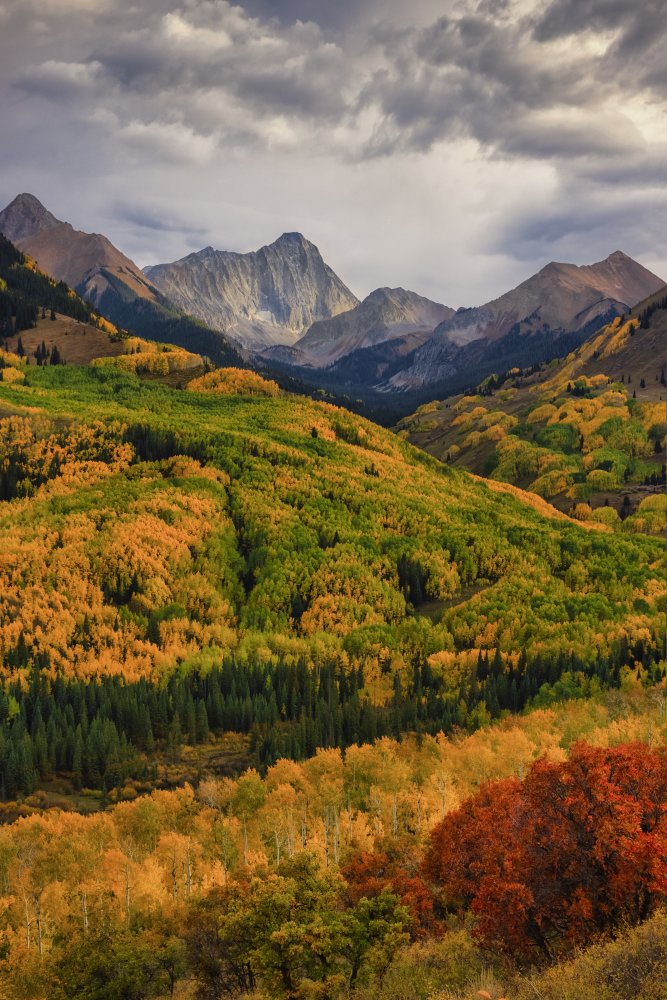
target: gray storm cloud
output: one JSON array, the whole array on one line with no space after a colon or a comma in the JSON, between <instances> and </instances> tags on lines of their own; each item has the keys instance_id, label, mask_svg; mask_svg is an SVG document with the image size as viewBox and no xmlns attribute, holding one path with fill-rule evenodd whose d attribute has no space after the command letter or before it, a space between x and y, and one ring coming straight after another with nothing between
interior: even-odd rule
<instances>
[{"instance_id":1,"label":"gray storm cloud","mask_svg":"<svg viewBox=\"0 0 667 1000\"><path fill-rule=\"evenodd\" d=\"M501 283L525 277L524 260L544 261L565 250L578 262L601 256L618 246L654 265L667 258L667 121L664 0L636 4L614 0L492 0L416 4L409 19L405 4L367 0L360 3L250 0L243 6L219 0L147 1L138 6L122 0L10 0L2 10L0 76L5 140L0 149L5 201L29 182L57 214L74 210L76 225L105 230L141 262L177 256L203 241L247 249L285 229L301 228L327 248L333 264L358 290L395 281L458 304L502 290Z\"/></svg>"}]
</instances>

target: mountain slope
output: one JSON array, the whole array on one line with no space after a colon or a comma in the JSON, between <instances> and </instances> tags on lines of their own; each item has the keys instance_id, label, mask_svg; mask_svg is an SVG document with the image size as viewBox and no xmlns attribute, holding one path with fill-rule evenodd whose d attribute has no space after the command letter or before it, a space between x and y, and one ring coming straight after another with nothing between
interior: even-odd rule
<instances>
[{"instance_id":1,"label":"mountain slope","mask_svg":"<svg viewBox=\"0 0 667 1000\"><path fill-rule=\"evenodd\" d=\"M408 367L390 378L387 389L417 388L457 374L466 363L470 366L503 351L505 343L512 348L523 341L528 352L532 341L554 341L564 334L584 336L661 288L664 282L630 257L617 250L602 262L583 266L553 262L514 289L480 307L458 311L455 316L438 326L433 335L415 354Z\"/></svg>"},{"instance_id":2,"label":"mountain slope","mask_svg":"<svg viewBox=\"0 0 667 1000\"><path fill-rule=\"evenodd\" d=\"M5 498L29 497L25 503L0 509L0 633L1 648L13 651L2 669L11 674L37 658L51 671L82 677L102 673L162 677L177 667L218 662L225 652L241 659L288 656L291 662L361 667L376 700L392 699L392 671L410 684L415 654L442 653L442 667L456 686L481 645L507 654L545 657L573 651L590 660L624 634L658 634L659 540L583 529L537 497L495 492L463 471L448 468L383 429L336 407L284 394L249 395L239 380L238 391L176 391L113 368L32 367L27 386L0 382L0 404L23 419L3 425L2 446ZM639 595L643 610L632 610ZM429 616L418 613L427 601Z\"/></svg>"},{"instance_id":3,"label":"mountain slope","mask_svg":"<svg viewBox=\"0 0 667 1000\"><path fill-rule=\"evenodd\" d=\"M331 318L315 322L295 345L315 367L326 367L357 350L375 346L389 340L405 337L410 334L430 334L440 323L454 315L454 310L404 289L379 288L372 292L354 308Z\"/></svg>"},{"instance_id":4,"label":"mountain slope","mask_svg":"<svg viewBox=\"0 0 667 1000\"><path fill-rule=\"evenodd\" d=\"M299 233L285 233L273 243L254 252L244 254L207 248L173 263L156 265L145 269L147 276L167 297L185 311L236 338L243 346L256 348L275 343L294 343L314 321L333 316L357 306L357 299L323 260L318 249Z\"/></svg>"},{"instance_id":5,"label":"mountain slope","mask_svg":"<svg viewBox=\"0 0 667 1000\"><path fill-rule=\"evenodd\" d=\"M69 224L58 220L31 194L21 194L0 212L0 231L20 249L34 258L43 271L72 288L82 297L92 302L98 311L116 325L148 339L168 342L211 358L221 364L244 364L242 358L223 336L206 328L203 324L189 317L167 300L134 263L117 249L105 236L77 231Z\"/></svg>"},{"instance_id":6,"label":"mountain slope","mask_svg":"<svg viewBox=\"0 0 667 1000\"><path fill-rule=\"evenodd\" d=\"M0 231L18 247L35 259L42 270L66 284L97 305L110 286L105 276L107 272L118 277L134 295L156 301L156 292L138 267L124 255L103 235L75 230L70 224L57 219L31 194L20 194L0 214Z\"/></svg>"},{"instance_id":7,"label":"mountain slope","mask_svg":"<svg viewBox=\"0 0 667 1000\"><path fill-rule=\"evenodd\" d=\"M631 516L645 500L641 522L659 532L663 527L656 504L664 487L665 399L664 347L667 334L667 287L639 304L622 320L618 317L559 362L523 370L515 368L503 376L487 377L472 395L452 396L426 405L399 424L402 435L433 454L456 465L534 490L566 510L578 502L592 509L607 508L599 515L612 520L614 507L632 528L641 518ZM646 518L648 511L656 510L656 517Z\"/></svg>"},{"instance_id":8,"label":"mountain slope","mask_svg":"<svg viewBox=\"0 0 667 1000\"><path fill-rule=\"evenodd\" d=\"M87 322L113 335L117 332L114 327L95 314L89 303L85 302L69 288L40 271L31 259L26 257L12 242L0 233L0 339L32 329L46 311L60 314L78 322Z\"/></svg>"}]
</instances>

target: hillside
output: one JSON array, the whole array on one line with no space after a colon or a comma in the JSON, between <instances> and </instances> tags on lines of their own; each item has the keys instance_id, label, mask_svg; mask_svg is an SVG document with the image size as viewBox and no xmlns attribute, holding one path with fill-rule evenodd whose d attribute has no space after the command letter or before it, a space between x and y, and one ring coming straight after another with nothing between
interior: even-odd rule
<instances>
[{"instance_id":1,"label":"hillside","mask_svg":"<svg viewBox=\"0 0 667 1000\"><path fill-rule=\"evenodd\" d=\"M0 233L33 259L42 271L73 290L116 326L146 339L170 343L190 351L207 356L217 363L243 365L243 359L222 334L212 331L199 321L187 315L162 295L133 262L123 254L103 235L82 232L57 219L31 194L21 194L0 212Z\"/></svg>"},{"instance_id":2,"label":"hillside","mask_svg":"<svg viewBox=\"0 0 667 1000\"><path fill-rule=\"evenodd\" d=\"M597 1000L602 985L609 1000L665 995L665 895L658 881L664 869L664 826L656 817L667 774L659 749L667 734L655 695L634 682L622 692L539 709L463 738L385 739L347 751L323 750L302 764L281 760L262 776L250 768L236 780L207 774L200 783L136 798L135 784L111 790L116 805L86 817L53 809L39 813L44 797L35 793L23 804L24 818L0 828L0 873L4 884L2 926L6 944L0 959L0 993L15 1000L65 1000L78 995L189 998L222 995L291 1000L293 982L330 997L470 1000L479 996L543 997L553 1000ZM557 863L542 880L540 893L528 910L547 925L554 958L548 960L522 938L519 951L512 935L526 908L511 907L491 945L489 925L500 909L518 901L534 866L525 864L526 852ZM472 854L477 876L472 882L486 893L473 907L451 903L422 863L426 854L432 866L436 836L445 824L460 865ZM510 846L506 827L471 826L471 817L523 786L530 789L540 811L536 830L524 814ZM646 892L644 924L634 929L636 910L626 905L621 918L603 904L630 879ZM556 906L566 914L555 934L548 919ZM577 831L587 839L573 855L566 853ZM594 909L571 906L571 887ZM290 976L287 986L276 972L276 953ZM505 844L490 858L494 832ZM327 961L312 961L325 943ZM589 796L583 815L576 811L587 791ZM634 851L617 850L626 836ZM568 777L567 796L555 782ZM512 866L512 879L495 874Z\"/></svg>"},{"instance_id":3,"label":"hillside","mask_svg":"<svg viewBox=\"0 0 667 1000\"><path fill-rule=\"evenodd\" d=\"M652 664L664 636L662 547L657 539L580 526L535 497L500 491L431 459L391 434L343 410L262 388L258 375L212 375L183 392L143 379L125 368L143 364L142 353L104 360L89 368L23 366L9 355L0 385L2 460L0 467L0 644L5 682L29 677L37 667L48 683L99 678L101 703L118 698L113 679L121 676L140 716L147 712L154 734L202 700L200 673L213 669L225 695L210 722L256 732L264 761L282 751L297 756L308 746L344 744L364 735L414 728L418 711L424 732L470 725L524 704L546 683L554 683L566 669L579 671L582 683L617 683L622 667L639 654ZM174 688L163 710L145 683L170 678ZM96 772L99 783L112 760L100 745ZM416 695L416 668L427 659L430 671L418 681L429 697ZM481 652L493 666L481 683L475 676ZM241 716L233 691L250 682ZM121 712L119 734L132 735L135 726ZM81 696L75 687L58 695L62 705ZM304 677L314 670L319 688L309 688ZM71 770L71 742L62 763ZM303 729L304 698L311 721ZM285 685L299 681L289 698ZM63 740L70 730L63 714Z\"/></svg>"},{"instance_id":4,"label":"hillside","mask_svg":"<svg viewBox=\"0 0 667 1000\"><path fill-rule=\"evenodd\" d=\"M426 405L398 425L402 434L434 455L475 472L533 490L567 511L579 502L578 516L587 516L587 505L594 509L611 505L625 518L641 505L644 513L628 520L628 528L643 521L654 530L664 529L659 496L664 491L665 393L663 365L665 336L667 332L667 304L663 290L639 303L630 313L603 328L563 360L486 379L475 394L451 397ZM612 512L599 514L608 520Z\"/></svg>"},{"instance_id":5,"label":"hillside","mask_svg":"<svg viewBox=\"0 0 667 1000\"><path fill-rule=\"evenodd\" d=\"M0 349L0 366L3 380L25 381L28 366L105 364L105 359L116 358L115 364L139 373L144 377L156 377L176 383L188 380L207 371L202 356L172 346L129 336L92 310L91 306L61 281L57 282L39 270L33 260L23 254L0 234Z\"/></svg>"},{"instance_id":6,"label":"hillside","mask_svg":"<svg viewBox=\"0 0 667 1000\"><path fill-rule=\"evenodd\" d=\"M65 1000L80 995L134 998L253 996L257 999L415 997L530 996L535 983L550 999L557 968L578 997L594 997L601 980L619 986L612 1000L626 1000L628 982L645 984L658 997L664 981L664 877L665 719L664 715L665 553L657 537L571 520L535 495L442 464L388 431L336 407L287 394L255 373L233 368L207 371L179 390L138 373L179 362L179 351L130 339L125 354L95 359L89 366L34 364L5 351L0 353L0 872L3 888L0 996L13 1000Z\"/></svg>"},{"instance_id":7,"label":"hillside","mask_svg":"<svg viewBox=\"0 0 667 1000\"><path fill-rule=\"evenodd\" d=\"M213 327L224 331L245 347L256 349L272 344L292 344L315 321L331 317L357 306L358 300L324 261L317 247L298 233L285 233L273 243L253 252L243 254L206 248L173 263L155 265L144 269L149 278L168 298L182 309Z\"/></svg>"}]
</instances>

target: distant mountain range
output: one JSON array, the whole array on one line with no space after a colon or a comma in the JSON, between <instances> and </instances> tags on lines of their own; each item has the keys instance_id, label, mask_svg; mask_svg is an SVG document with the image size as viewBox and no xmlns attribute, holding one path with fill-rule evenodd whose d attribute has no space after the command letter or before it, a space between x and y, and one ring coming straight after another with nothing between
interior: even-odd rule
<instances>
[{"instance_id":1,"label":"distant mountain range","mask_svg":"<svg viewBox=\"0 0 667 1000\"><path fill-rule=\"evenodd\" d=\"M377 402L401 395L405 409L437 394L442 396L476 383L487 374L564 355L584 341L588 335L663 287L664 281L619 250L594 265L551 263L514 289L480 306L456 310L401 288L378 288L360 302L322 257L318 248L300 233L285 233L272 243L248 254L206 248L175 262L140 269L104 236L80 232L51 214L33 195L21 194L0 213L0 232L37 261L43 270L70 285L113 322L141 336L174 343L210 357L218 363L276 369L310 384Z\"/></svg>"},{"instance_id":2,"label":"distant mountain range","mask_svg":"<svg viewBox=\"0 0 667 1000\"><path fill-rule=\"evenodd\" d=\"M579 500L594 509L611 504L624 516L647 496L664 491L665 397L665 344L667 340L667 285L639 303L621 319L617 318L588 337L583 344L556 362L509 370L505 375L483 379L474 392L431 401L397 423L401 435L441 460L539 493L560 509L569 512Z\"/></svg>"},{"instance_id":3,"label":"distant mountain range","mask_svg":"<svg viewBox=\"0 0 667 1000\"><path fill-rule=\"evenodd\" d=\"M301 363L315 367L328 367L355 351L410 337L413 348L430 336L436 326L454 315L454 309L432 301L402 288L379 288L370 293L363 301L347 311L331 318L316 321L297 342L293 357Z\"/></svg>"},{"instance_id":4,"label":"distant mountain range","mask_svg":"<svg viewBox=\"0 0 667 1000\"><path fill-rule=\"evenodd\" d=\"M395 389L418 388L443 379L460 370L462 357L494 355L503 347L510 348L525 338L527 348L537 338L553 341L565 334L586 335L661 288L665 282L619 250L602 261L584 266L553 262L509 292L477 308L461 310L438 326L425 344L416 350L408 366L393 376L386 387ZM461 351L474 344L473 351Z\"/></svg>"}]
</instances>

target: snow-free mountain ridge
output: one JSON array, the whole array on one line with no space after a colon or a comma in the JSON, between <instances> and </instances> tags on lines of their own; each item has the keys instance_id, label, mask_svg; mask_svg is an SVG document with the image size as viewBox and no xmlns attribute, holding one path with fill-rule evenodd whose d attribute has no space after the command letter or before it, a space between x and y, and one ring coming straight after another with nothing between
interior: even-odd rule
<instances>
[{"instance_id":1,"label":"snow-free mountain ridge","mask_svg":"<svg viewBox=\"0 0 667 1000\"><path fill-rule=\"evenodd\" d=\"M426 340L436 326L455 314L452 308L430 300L405 288L377 288L355 307L330 319L316 321L298 342L296 347L314 367L326 367L357 350L374 346L386 341L421 333Z\"/></svg>"},{"instance_id":2,"label":"snow-free mountain ridge","mask_svg":"<svg viewBox=\"0 0 667 1000\"><path fill-rule=\"evenodd\" d=\"M55 278L65 281L115 324L145 337L174 343L208 356L218 363L286 367L291 374L332 390L380 399L379 394L446 394L475 383L489 373L553 358L576 348L587 336L662 287L665 281L619 250L591 266L552 262L508 292L478 307L456 310L401 288L378 288L360 302L322 257L318 248L300 233L290 232L256 251L240 253L206 247L175 262L140 269L103 235L78 231L49 212L32 194L23 193L0 212L0 231Z\"/></svg>"},{"instance_id":3,"label":"snow-free mountain ridge","mask_svg":"<svg viewBox=\"0 0 667 1000\"><path fill-rule=\"evenodd\" d=\"M257 349L273 344L293 344L315 321L330 318L355 307L359 301L323 259L318 248L301 234L292 232L281 235L275 242L249 253L237 253L208 247L175 262L145 268L145 274L168 298L183 310L235 338L243 347Z\"/></svg>"},{"instance_id":4,"label":"snow-free mountain ridge","mask_svg":"<svg viewBox=\"0 0 667 1000\"><path fill-rule=\"evenodd\" d=\"M661 288L664 281L621 251L616 251L596 264L579 266L566 263L552 262L512 290L480 307L462 310L436 327L431 337L416 351L405 368L394 375L384 388L388 390L401 390L418 388L451 376L460 370L460 359L500 350L510 337L515 344L525 341L527 348L538 338L556 341L563 334L579 334L583 337ZM474 345L475 351L461 350Z\"/></svg>"}]
</instances>

